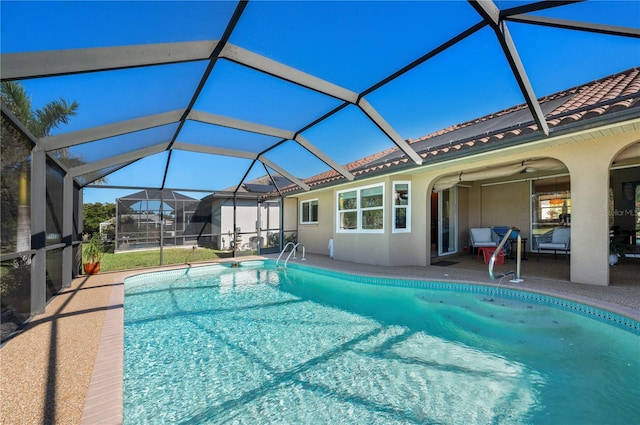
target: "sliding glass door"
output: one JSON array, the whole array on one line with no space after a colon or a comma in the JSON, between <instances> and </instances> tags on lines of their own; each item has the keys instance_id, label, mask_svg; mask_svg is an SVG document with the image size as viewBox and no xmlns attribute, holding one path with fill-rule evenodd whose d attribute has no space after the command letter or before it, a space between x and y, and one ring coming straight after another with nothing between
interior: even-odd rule
<instances>
[{"instance_id":1,"label":"sliding glass door","mask_svg":"<svg viewBox=\"0 0 640 425\"><path fill-rule=\"evenodd\" d=\"M457 188L454 187L449 189L439 192L438 201L438 256L451 254L458 251L457 242Z\"/></svg>"}]
</instances>

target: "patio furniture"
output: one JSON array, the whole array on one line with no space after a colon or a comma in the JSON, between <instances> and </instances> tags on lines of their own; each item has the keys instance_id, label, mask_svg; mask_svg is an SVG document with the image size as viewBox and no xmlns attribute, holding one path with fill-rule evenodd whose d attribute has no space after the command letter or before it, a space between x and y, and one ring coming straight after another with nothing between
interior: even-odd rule
<instances>
[{"instance_id":1,"label":"patio furniture","mask_svg":"<svg viewBox=\"0 0 640 425\"><path fill-rule=\"evenodd\" d=\"M496 249L491 247L485 247L480 249L484 252L483 253L484 263L488 265L492 256L495 253ZM494 265L503 265L505 260L505 250L501 249L496 258Z\"/></svg>"},{"instance_id":2,"label":"patio furniture","mask_svg":"<svg viewBox=\"0 0 640 425\"><path fill-rule=\"evenodd\" d=\"M508 256L509 259L515 259L515 253L517 249L517 233L515 238L510 237L508 243L509 243ZM528 239L521 237L521 244L522 260L528 260L526 255L527 251L526 247Z\"/></svg>"},{"instance_id":3,"label":"patio furniture","mask_svg":"<svg viewBox=\"0 0 640 425\"><path fill-rule=\"evenodd\" d=\"M538 242L537 249L538 255L541 250L554 250L554 260L556 257L557 251L564 251L566 258L567 264L569 261L569 256L571 231L571 227L560 227L554 228L551 232L551 242ZM539 261L539 255L538 258Z\"/></svg>"},{"instance_id":4,"label":"patio furniture","mask_svg":"<svg viewBox=\"0 0 640 425\"><path fill-rule=\"evenodd\" d=\"M498 238L495 232L490 228L470 228L470 236L471 254L474 255L474 249L478 248L478 258L484 250L483 248L496 248L498 244Z\"/></svg>"}]
</instances>

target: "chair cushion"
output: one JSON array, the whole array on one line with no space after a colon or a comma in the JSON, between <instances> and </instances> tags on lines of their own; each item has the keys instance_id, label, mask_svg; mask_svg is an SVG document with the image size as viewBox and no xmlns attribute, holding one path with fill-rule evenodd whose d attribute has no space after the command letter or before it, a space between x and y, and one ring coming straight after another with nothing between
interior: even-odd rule
<instances>
[{"instance_id":1,"label":"chair cushion","mask_svg":"<svg viewBox=\"0 0 640 425\"><path fill-rule=\"evenodd\" d=\"M563 243L539 243L538 246L541 249L552 249L565 250L567 249L567 245Z\"/></svg>"},{"instance_id":2,"label":"chair cushion","mask_svg":"<svg viewBox=\"0 0 640 425\"><path fill-rule=\"evenodd\" d=\"M474 245L474 247L497 247L497 243L495 242L476 242Z\"/></svg>"}]
</instances>

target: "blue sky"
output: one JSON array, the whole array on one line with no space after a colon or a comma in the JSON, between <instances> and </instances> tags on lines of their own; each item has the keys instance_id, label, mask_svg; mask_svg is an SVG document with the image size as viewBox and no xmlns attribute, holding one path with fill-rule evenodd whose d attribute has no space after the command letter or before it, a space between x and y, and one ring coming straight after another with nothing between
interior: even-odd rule
<instances>
[{"instance_id":1,"label":"blue sky","mask_svg":"<svg viewBox=\"0 0 640 425\"><path fill-rule=\"evenodd\" d=\"M476 12L466 1L412 1L294 2L250 1L229 42L359 93L480 20ZM219 39L236 2L147 2L1 2L1 53ZM492 31L488 27L367 96L368 100L404 138L416 138L448 126L504 109L524 101ZM58 97L79 102L79 113L69 124L53 133L64 133L186 107L207 63L194 63L29 80L23 82L36 108ZM640 44L639 40L511 23L509 28L536 95L540 97L640 65ZM219 60L194 109L259 123L296 132L341 102L226 61ZM347 107L330 119L304 132L303 136L342 165L394 145L355 107ZM165 186L174 188L223 189L238 183L251 164L249 160L174 151ZM640 7L637 1L589 1L541 12L536 15L640 28ZM273 142L273 138L189 122L177 141L208 146L220 146L258 153ZM168 126L75 147L71 151L89 162L170 139L176 126ZM162 182L167 154L162 152L108 176L108 185L159 186ZM321 172L327 167L291 141L267 154L269 159L302 179ZM86 190L85 203L113 199L113 191ZM265 174L263 166L253 167L249 179ZM514 7L524 2L497 1L499 8ZM26 31L24 17L29 17Z\"/></svg>"}]
</instances>

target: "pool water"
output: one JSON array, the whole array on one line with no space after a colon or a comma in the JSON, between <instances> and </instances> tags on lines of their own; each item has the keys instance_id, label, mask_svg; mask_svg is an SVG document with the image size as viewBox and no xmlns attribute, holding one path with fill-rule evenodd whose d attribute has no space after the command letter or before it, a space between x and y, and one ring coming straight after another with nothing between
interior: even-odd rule
<instances>
[{"instance_id":1,"label":"pool water","mask_svg":"<svg viewBox=\"0 0 640 425\"><path fill-rule=\"evenodd\" d=\"M275 270L272 263L249 262L239 267L215 266L141 275L125 280L124 424L132 424L526 424L630 424L640 417L640 336L635 332L594 319L513 296L510 292L483 287L465 292L450 291L450 285L388 282L361 283L342 279L339 273L290 266L286 271Z\"/></svg>"}]
</instances>

